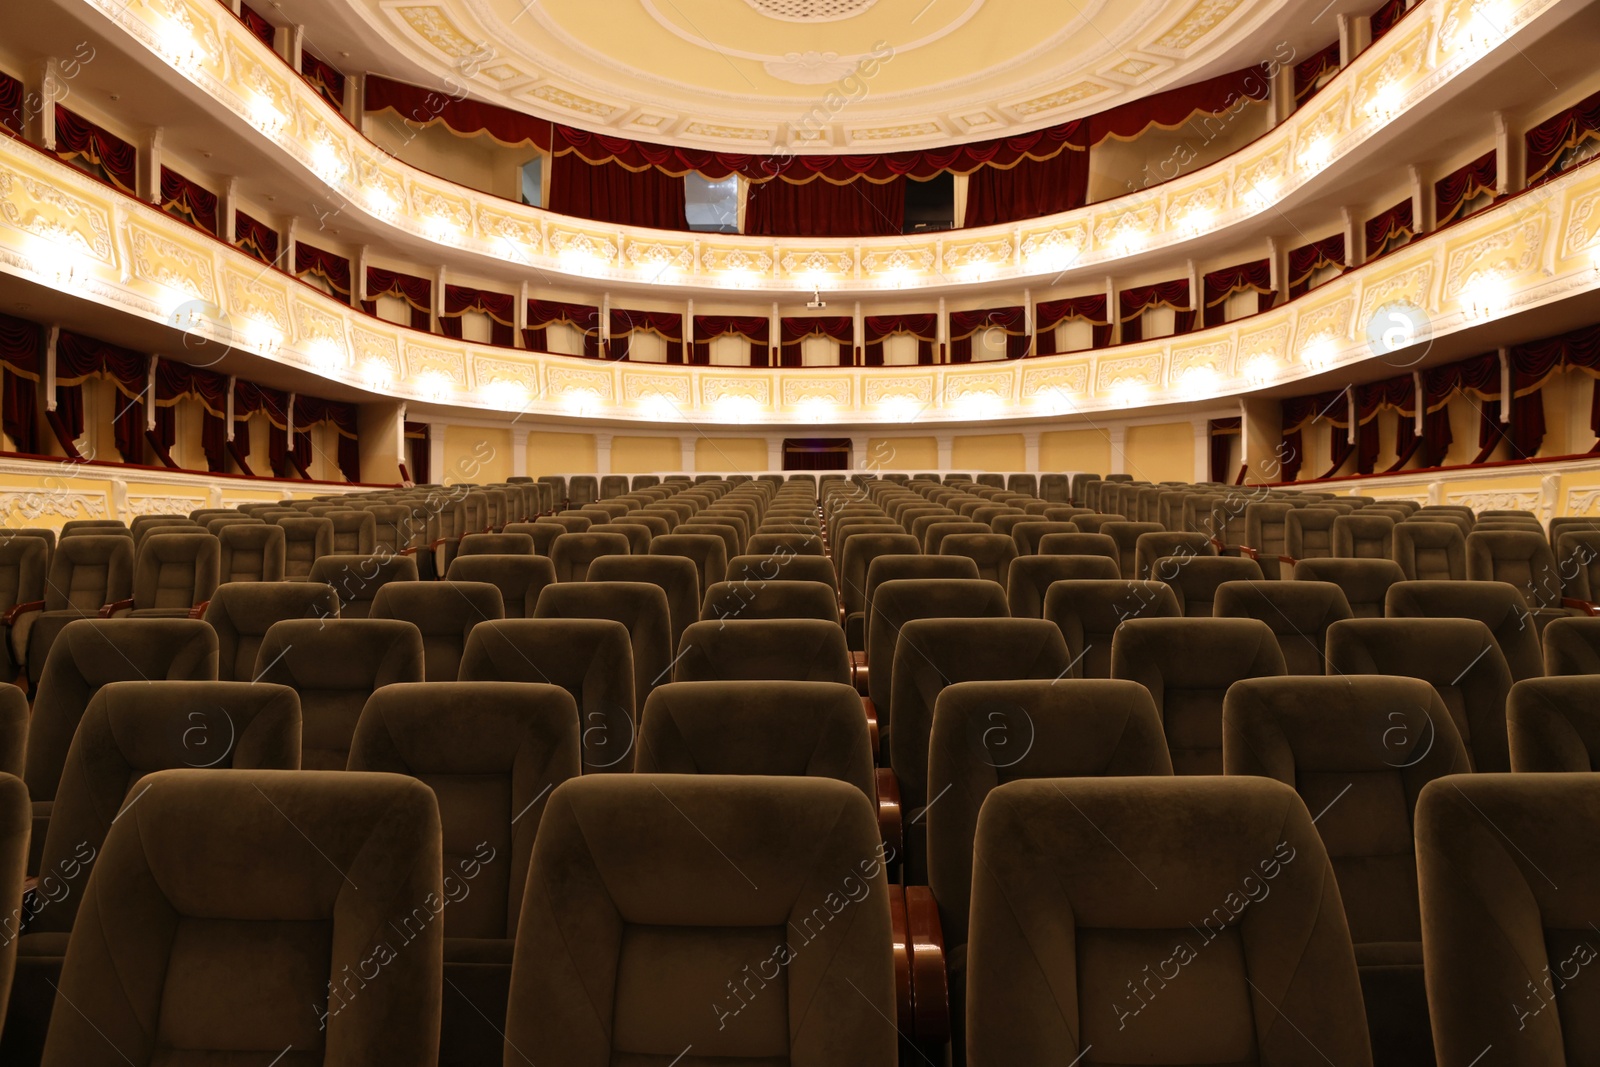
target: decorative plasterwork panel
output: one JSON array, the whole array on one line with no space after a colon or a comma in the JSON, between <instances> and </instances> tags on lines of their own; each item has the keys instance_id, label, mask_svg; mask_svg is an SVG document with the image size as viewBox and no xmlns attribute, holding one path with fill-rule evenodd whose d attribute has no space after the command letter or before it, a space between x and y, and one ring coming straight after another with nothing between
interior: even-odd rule
<instances>
[{"instance_id":1,"label":"decorative plasterwork panel","mask_svg":"<svg viewBox=\"0 0 1600 1067\"><path fill-rule=\"evenodd\" d=\"M0 169L0 217L19 230L105 264L115 265L115 254L111 233L110 213L79 197L11 169Z\"/></svg>"},{"instance_id":2,"label":"decorative plasterwork panel","mask_svg":"<svg viewBox=\"0 0 1600 1067\"><path fill-rule=\"evenodd\" d=\"M794 408L807 403L821 401L843 408L851 405L853 392L853 379L849 377L826 378L822 377L785 377L782 382L782 405L787 408Z\"/></svg>"},{"instance_id":3,"label":"decorative plasterwork panel","mask_svg":"<svg viewBox=\"0 0 1600 1067\"><path fill-rule=\"evenodd\" d=\"M603 403L610 403L614 399L613 376L609 371L576 366L549 366L546 371L546 380L550 391L557 397L567 393L586 391L596 394Z\"/></svg>"},{"instance_id":4,"label":"decorative plasterwork panel","mask_svg":"<svg viewBox=\"0 0 1600 1067\"><path fill-rule=\"evenodd\" d=\"M1045 396L1051 396L1058 399L1065 397L1079 397L1088 392L1090 367L1088 363L1044 368L1024 366L1021 390L1021 395L1024 400Z\"/></svg>"},{"instance_id":5,"label":"decorative plasterwork panel","mask_svg":"<svg viewBox=\"0 0 1600 1067\"><path fill-rule=\"evenodd\" d=\"M880 405L891 399L907 399L921 405L930 405L933 401L933 390L934 380L930 377L912 377L888 376L875 374L864 379L864 400L868 406Z\"/></svg>"},{"instance_id":6,"label":"decorative plasterwork panel","mask_svg":"<svg viewBox=\"0 0 1600 1067\"><path fill-rule=\"evenodd\" d=\"M669 401L680 408L686 408L692 404L690 380L685 377L662 375L628 369L623 370L623 395L628 402L638 402L651 399Z\"/></svg>"},{"instance_id":7,"label":"decorative plasterwork panel","mask_svg":"<svg viewBox=\"0 0 1600 1067\"><path fill-rule=\"evenodd\" d=\"M279 277L264 268L248 273L231 264L223 269L228 299L228 309L236 329L242 327L245 321L256 321L268 324L281 333L287 333L290 325L287 299L281 285Z\"/></svg>"},{"instance_id":8,"label":"decorative plasterwork panel","mask_svg":"<svg viewBox=\"0 0 1600 1067\"><path fill-rule=\"evenodd\" d=\"M1585 485L1568 489L1566 501L1566 515L1587 515L1595 512L1600 501L1600 485Z\"/></svg>"},{"instance_id":9,"label":"decorative plasterwork panel","mask_svg":"<svg viewBox=\"0 0 1600 1067\"><path fill-rule=\"evenodd\" d=\"M1514 215L1510 222L1487 233L1467 241L1452 243L1447 254L1444 294L1447 300L1457 298L1465 287L1484 274L1494 272L1509 277L1525 273L1541 260L1547 223L1543 212L1535 215L1523 216Z\"/></svg>"},{"instance_id":10,"label":"decorative plasterwork panel","mask_svg":"<svg viewBox=\"0 0 1600 1067\"><path fill-rule=\"evenodd\" d=\"M1291 329L1287 322L1273 324L1264 328L1249 329L1241 332L1236 348L1236 365L1228 370L1233 374L1241 377L1249 374L1257 360L1264 360L1275 366L1288 357L1288 347Z\"/></svg>"},{"instance_id":11,"label":"decorative plasterwork panel","mask_svg":"<svg viewBox=\"0 0 1600 1067\"><path fill-rule=\"evenodd\" d=\"M473 354L473 380L479 388L496 384L520 386L528 390L530 395L536 394L539 386L539 367L534 364L493 358L480 354Z\"/></svg>"},{"instance_id":12,"label":"decorative plasterwork panel","mask_svg":"<svg viewBox=\"0 0 1600 1067\"><path fill-rule=\"evenodd\" d=\"M130 265L135 276L169 290L209 303L215 303L216 291L211 259L138 222L129 222Z\"/></svg>"},{"instance_id":13,"label":"decorative plasterwork panel","mask_svg":"<svg viewBox=\"0 0 1600 1067\"><path fill-rule=\"evenodd\" d=\"M66 520L78 518L105 518L110 510L107 493L46 488L40 490L0 491L0 514L8 525L16 524L20 520L28 522L42 518L60 518Z\"/></svg>"},{"instance_id":14,"label":"decorative plasterwork panel","mask_svg":"<svg viewBox=\"0 0 1600 1067\"><path fill-rule=\"evenodd\" d=\"M1309 307L1302 310L1297 318L1295 348L1288 356L1291 362L1298 360L1301 351L1313 340L1330 340L1340 344L1351 337L1351 319L1356 301L1352 295L1339 299L1332 299L1315 307Z\"/></svg>"},{"instance_id":15,"label":"decorative plasterwork panel","mask_svg":"<svg viewBox=\"0 0 1600 1067\"><path fill-rule=\"evenodd\" d=\"M407 342L404 347L404 355L408 376L415 377L431 374L440 376L451 384L462 388L466 387L465 365L462 353L428 345Z\"/></svg>"},{"instance_id":16,"label":"decorative plasterwork panel","mask_svg":"<svg viewBox=\"0 0 1600 1067\"><path fill-rule=\"evenodd\" d=\"M133 516L158 515L168 515L187 516L190 512L207 506L207 496L135 494L131 493L127 495L126 511Z\"/></svg>"},{"instance_id":17,"label":"decorative plasterwork panel","mask_svg":"<svg viewBox=\"0 0 1600 1067\"><path fill-rule=\"evenodd\" d=\"M1164 360L1160 354L1149 354L1115 358L1101 358L1097 366L1096 391L1111 392L1125 385L1138 385L1153 389L1163 385Z\"/></svg>"},{"instance_id":18,"label":"decorative plasterwork panel","mask_svg":"<svg viewBox=\"0 0 1600 1067\"><path fill-rule=\"evenodd\" d=\"M1446 503L1455 506L1467 506L1476 511L1493 510L1524 510L1533 512L1543 518L1548 518L1547 509L1542 505L1541 492L1537 489L1523 490L1490 490L1446 493Z\"/></svg>"},{"instance_id":19,"label":"decorative plasterwork panel","mask_svg":"<svg viewBox=\"0 0 1600 1067\"><path fill-rule=\"evenodd\" d=\"M1361 311L1356 321L1357 328L1362 330L1381 309L1398 305L1408 305L1419 308L1430 306L1434 268L1432 261L1425 261L1413 267L1365 284L1362 291Z\"/></svg>"},{"instance_id":20,"label":"decorative plasterwork panel","mask_svg":"<svg viewBox=\"0 0 1600 1067\"><path fill-rule=\"evenodd\" d=\"M398 343L395 337L379 333L358 324L352 327L351 340L355 366L358 372L368 379L376 378L381 382L392 381L400 376L400 360Z\"/></svg>"},{"instance_id":21,"label":"decorative plasterwork panel","mask_svg":"<svg viewBox=\"0 0 1600 1067\"><path fill-rule=\"evenodd\" d=\"M708 405L714 405L726 400L744 400L765 408L771 405L771 379L745 376L730 377L706 376L700 379L700 389L702 402Z\"/></svg>"},{"instance_id":22,"label":"decorative plasterwork panel","mask_svg":"<svg viewBox=\"0 0 1600 1067\"><path fill-rule=\"evenodd\" d=\"M1016 383L1015 373L1008 370L992 372L953 372L946 375L944 394L945 402L952 402L976 394L987 394L1008 402L1012 398Z\"/></svg>"},{"instance_id":23,"label":"decorative plasterwork panel","mask_svg":"<svg viewBox=\"0 0 1600 1067\"><path fill-rule=\"evenodd\" d=\"M1181 55L1219 27L1240 7L1242 0L1199 0L1172 26L1147 46L1153 51Z\"/></svg>"},{"instance_id":24,"label":"decorative plasterwork panel","mask_svg":"<svg viewBox=\"0 0 1600 1067\"><path fill-rule=\"evenodd\" d=\"M1234 347L1230 340L1219 340L1193 347L1175 348L1172 354L1168 385L1181 386L1187 373L1197 370L1207 370L1220 377L1230 373Z\"/></svg>"}]
</instances>

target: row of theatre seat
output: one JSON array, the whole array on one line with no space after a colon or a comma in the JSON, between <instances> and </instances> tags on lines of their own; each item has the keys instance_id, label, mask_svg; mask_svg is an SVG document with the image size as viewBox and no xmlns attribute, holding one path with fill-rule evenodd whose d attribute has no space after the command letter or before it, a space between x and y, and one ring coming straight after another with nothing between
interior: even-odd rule
<instances>
[{"instance_id":1,"label":"row of theatre seat","mask_svg":"<svg viewBox=\"0 0 1600 1067\"><path fill-rule=\"evenodd\" d=\"M14 686L0 699L0 993L11 976L0 1061L8 1064L382 1064L1173 1063L1566 1063L1600 1055L1584 973L1600 871L1600 624L1583 594L1600 526L1346 497L1045 475L1031 484L884 478L701 481L419 488L168 520L9 533L0 548Z\"/></svg>"}]
</instances>

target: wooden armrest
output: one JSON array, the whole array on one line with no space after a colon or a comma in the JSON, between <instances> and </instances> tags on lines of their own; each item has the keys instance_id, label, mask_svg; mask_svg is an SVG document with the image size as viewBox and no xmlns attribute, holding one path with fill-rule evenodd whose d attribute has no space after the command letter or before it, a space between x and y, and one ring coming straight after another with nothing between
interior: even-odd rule
<instances>
[{"instance_id":1,"label":"wooden armrest","mask_svg":"<svg viewBox=\"0 0 1600 1067\"><path fill-rule=\"evenodd\" d=\"M1261 553L1256 549L1250 546L1242 545L1225 547L1251 559L1259 561L1261 557Z\"/></svg>"},{"instance_id":2,"label":"wooden armrest","mask_svg":"<svg viewBox=\"0 0 1600 1067\"><path fill-rule=\"evenodd\" d=\"M38 611L43 611L45 607L45 601L39 600L18 604L4 613L0 618L0 622L7 626L14 625L18 618L22 615Z\"/></svg>"},{"instance_id":3,"label":"wooden armrest","mask_svg":"<svg viewBox=\"0 0 1600 1067\"><path fill-rule=\"evenodd\" d=\"M210 599L199 603L192 607L188 617L195 620L203 619L210 602Z\"/></svg>"},{"instance_id":4,"label":"wooden armrest","mask_svg":"<svg viewBox=\"0 0 1600 1067\"><path fill-rule=\"evenodd\" d=\"M902 1035L913 1035L915 1023L913 1012L912 967L904 891L902 887L892 883L887 886L890 906L897 1012L897 1027Z\"/></svg>"},{"instance_id":5,"label":"wooden armrest","mask_svg":"<svg viewBox=\"0 0 1600 1067\"><path fill-rule=\"evenodd\" d=\"M1589 616L1600 616L1600 606L1592 602L1571 598L1562 598L1561 607L1580 611Z\"/></svg>"},{"instance_id":6,"label":"wooden armrest","mask_svg":"<svg viewBox=\"0 0 1600 1067\"><path fill-rule=\"evenodd\" d=\"M876 777L878 816L881 836L892 857L899 857L903 852L903 828L901 798L898 782L891 768L878 768L875 772Z\"/></svg>"},{"instance_id":7,"label":"wooden armrest","mask_svg":"<svg viewBox=\"0 0 1600 1067\"><path fill-rule=\"evenodd\" d=\"M113 618L117 612L133 609L135 603L133 598L123 600L106 604L100 609L99 618Z\"/></svg>"},{"instance_id":8,"label":"wooden armrest","mask_svg":"<svg viewBox=\"0 0 1600 1067\"><path fill-rule=\"evenodd\" d=\"M908 886L905 891L912 974L914 1033L918 1042L942 1044L950 1039L950 1011L944 943L937 905L929 888L924 886Z\"/></svg>"},{"instance_id":9,"label":"wooden armrest","mask_svg":"<svg viewBox=\"0 0 1600 1067\"><path fill-rule=\"evenodd\" d=\"M864 712L867 719L872 751L875 765L879 757L879 734L876 710L872 700L868 697L862 697Z\"/></svg>"},{"instance_id":10,"label":"wooden armrest","mask_svg":"<svg viewBox=\"0 0 1600 1067\"><path fill-rule=\"evenodd\" d=\"M1281 565L1292 567L1299 563L1297 558L1285 555L1279 555L1278 560Z\"/></svg>"}]
</instances>

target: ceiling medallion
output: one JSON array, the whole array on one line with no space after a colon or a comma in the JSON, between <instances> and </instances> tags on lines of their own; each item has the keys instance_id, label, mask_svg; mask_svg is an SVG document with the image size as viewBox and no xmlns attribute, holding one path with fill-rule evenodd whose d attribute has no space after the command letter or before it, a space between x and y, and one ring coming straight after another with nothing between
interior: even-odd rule
<instances>
[{"instance_id":1,"label":"ceiling medallion","mask_svg":"<svg viewBox=\"0 0 1600 1067\"><path fill-rule=\"evenodd\" d=\"M828 22L844 20L860 14L872 7L878 0L745 0L749 5L759 13L778 20L794 22Z\"/></svg>"}]
</instances>

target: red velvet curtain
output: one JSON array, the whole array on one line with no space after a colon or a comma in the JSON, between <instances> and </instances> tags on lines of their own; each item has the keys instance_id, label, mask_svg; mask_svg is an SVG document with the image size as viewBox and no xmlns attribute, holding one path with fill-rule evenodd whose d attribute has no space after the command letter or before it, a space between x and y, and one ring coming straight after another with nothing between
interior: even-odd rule
<instances>
[{"instance_id":1,"label":"red velvet curtain","mask_svg":"<svg viewBox=\"0 0 1600 1067\"><path fill-rule=\"evenodd\" d=\"M1263 259L1207 273L1203 277L1204 325L1208 327L1226 322L1226 302L1233 293L1252 290L1258 294L1257 313L1270 309L1277 293L1271 288L1269 260Z\"/></svg>"},{"instance_id":2,"label":"red velvet curtain","mask_svg":"<svg viewBox=\"0 0 1600 1067\"><path fill-rule=\"evenodd\" d=\"M1435 183L1436 211L1437 225L1441 227L1454 220L1464 208L1467 202L1485 192L1495 193L1497 182L1497 165L1496 152L1492 150L1463 166Z\"/></svg>"},{"instance_id":3,"label":"red velvet curtain","mask_svg":"<svg viewBox=\"0 0 1600 1067\"><path fill-rule=\"evenodd\" d=\"M297 393L294 402L295 425L294 460L303 473L310 471L313 449L309 431L314 427L326 423L333 425L339 437L335 463L347 481L354 483L360 482L360 453L357 432L357 410L354 404L330 401Z\"/></svg>"},{"instance_id":4,"label":"red velvet curtain","mask_svg":"<svg viewBox=\"0 0 1600 1067\"><path fill-rule=\"evenodd\" d=\"M1007 360L1026 357L1029 345L1026 310L1022 305L984 310L950 312L950 363L968 363L972 361L973 336L989 330L1001 330L1004 334ZM871 365L870 349L867 364Z\"/></svg>"},{"instance_id":5,"label":"red velvet curtain","mask_svg":"<svg viewBox=\"0 0 1600 1067\"><path fill-rule=\"evenodd\" d=\"M903 233L906 179L898 178L879 184L862 178L840 186L824 179L799 185L784 181L772 181L748 186L744 232L751 235L804 237L821 236L885 236Z\"/></svg>"},{"instance_id":6,"label":"red velvet curtain","mask_svg":"<svg viewBox=\"0 0 1600 1067\"><path fill-rule=\"evenodd\" d=\"M215 195L197 185L187 178L163 165L161 169L161 209L206 231L214 236L218 235L218 201Z\"/></svg>"},{"instance_id":7,"label":"red velvet curtain","mask_svg":"<svg viewBox=\"0 0 1600 1067\"><path fill-rule=\"evenodd\" d=\"M763 316L718 316L698 315L693 318L693 342L690 358L692 365L710 365L710 341L723 336L736 335L749 342L749 365L757 367L770 366L771 328L770 319Z\"/></svg>"},{"instance_id":8,"label":"red velvet curtain","mask_svg":"<svg viewBox=\"0 0 1600 1067\"><path fill-rule=\"evenodd\" d=\"M1344 234L1339 233L1290 250L1288 256L1290 298L1295 298L1309 291L1310 278L1315 272L1327 266L1337 266L1342 269L1346 266Z\"/></svg>"},{"instance_id":9,"label":"red velvet curtain","mask_svg":"<svg viewBox=\"0 0 1600 1067\"><path fill-rule=\"evenodd\" d=\"M1334 414L1335 406L1345 403L1344 390L1334 390L1310 396L1284 399L1281 403L1282 421L1282 443L1280 447L1280 481L1294 482L1303 466L1305 455L1303 443L1305 429L1314 422Z\"/></svg>"},{"instance_id":10,"label":"red velvet curtain","mask_svg":"<svg viewBox=\"0 0 1600 1067\"><path fill-rule=\"evenodd\" d=\"M803 365L801 348L803 340L812 336L822 336L838 342L839 366L853 365L854 325L852 316L812 316L800 318L781 318L780 323L780 365L784 367L799 367Z\"/></svg>"},{"instance_id":11,"label":"red velvet curtain","mask_svg":"<svg viewBox=\"0 0 1600 1067\"><path fill-rule=\"evenodd\" d=\"M241 211L235 211L235 226L234 245L241 250L264 263L276 266L279 253L279 235L276 231Z\"/></svg>"},{"instance_id":12,"label":"red velvet curtain","mask_svg":"<svg viewBox=\"0 0 1600 1067\"><path fill-rule=\"evenodd\" d=\"M22 137L25 131L26 121L26 93L22 81L0 71L0 129L8 130L17 137Z\"/></svg>"},{"instance_id":13,"label":"red velvet curtain","mask_svg":"<svg viewBox=\"0 0 1600 1067\"><path fill-rule=\"evenodd\" d=\"M1400 237L1414 236L1413 203L1409 197L1365 222L1364 229L1366 257L1369 262L1400 246L1395 243Z\"/></svg>"},{"instance_id":14,"label":"red velvet curtain","mask_svg":"<svg viewBox=\"0 0 1600 1067\"><path fill-rule=\"evenodd\" d=\"M934 361L934 347L937 342L938 328L938 317L936 313L865 316L863 322L864 363L868 366L884 366L883 342L889 337L900 334L910 335L918 341L918 365L932 365ZM968 350L970 362L970 342Z\"/></svg>"},{"instance_id":15,"label":"red velvet curtain","mask_svg":"<svg viewBox=\"0 0 1600 1067\"><path fill-rule=\"evenodd\" d=\"M351 266L349 259L332 253L302 241L295 241L294 272L297 277L312 276L322 278L332 290L345 298L348 303L352 292Z\"/></svg>"},{"instance_id":16,"label":"red velvet curtain","mask_svg":"<svg viewBox=\"0 0 1600 1067\"><path fill-rule=\"evenodd\" d=\"M471 311L480 312L491 318L491 344L502 347L514 347L514 297L509 294L493 293L469 287L446 284L444 294L444 308L439 320L441 332L447 336L458 339L462 337L462 314Z\"/></svg>"},{"instance_id":17,"label":"red velvet curtain","mask_svg":"<svg viewBox=\"0 0 1600 1067\"><path fill-rule=\"evenodd\" d=\"M601 354L599 309L592 306L534 299L529 299L527 307L527 326L524 332L524 343L529 350L548 351L547 327L556 324L566 324L583 332L583 357L598 358Z\"/></svg>"},{"instance_id":18,"label":"red velvet curtain","mask_svg":"<svg viewBox=\"0 0 1600 1067\"><path fill-rule=\"evenodd\" d=\"M0 423L19 453L38 454L36 384L42 376L46 338L46 327L6 315L0 315L0 368L4 371L0 387Z\"/></svg>"},{"instance_id":19,"label":"red velvet curtain","mask_svg":"<svg viewBox=\"0 0 1600 1067\"><path fill-rule=\"evenodd\" d=\"M65 161L82 160L94 168L86 172L131 195L137 195L137 152L134 146L58 104L55 108L56 130L56 156Z\"/></svg>"},{"instance_id":20,"label":"red velvet curtain","mask_svg":"<svg viewBox=\"0 0 1600 1067\"><path fill-rule=\"evenodd\" d=\"M558 213L615 224L687 231L684 178L650 167L633 170L617 162L589 163L575 153L555 156L552 165L549 209Z\"/></svg>"},{"instance_id":21,"label":"red velvet curtain","mask_svg":"<svg viewBox=\"0 0 1600 1067\"><path fill-rule=\"evenodd\" d=\"M680 313L621 309L612 309L610 313L610 358L614 360L626 360L629 356L631 335L635 330L655 333L666 342L669 364L683 363L683 317Z\"/></svg>"},{"instance_id":22,"label":"red velvet curtain","mask_svg":"<svg viewBox=\"0 0 1600 1067\"><path fill-rule=\"evenodd\" d=\"M301 63L301 72L306 81L334 108L342 110L344 98L345 76L331 65L322 61L308 51L302 50Z\"/></svg>"},{"instance_id":23,"label":"red velvet curtain","mask_svg":"<svg viewBox=\"0 0 1600 1067\"><path fill-rule=\"evenodd\" d=\"M174 441L166 436L173 431L172 409L181 399L192 398L199 402L203 411L201 441L209 472L218 473L225 472L227 455L226 426L228 379L226 375L166 359L158 360L156 369L157 437L169 452ZM160 417L162 412L166 413L165 421Z\"/></svg>"},{"instance_id":24,"label":"red velvet curtain","mask_svg":"<svg viewBox=\"0 0 1600 1067\"><path fill-rule=\"evenodd\" d=\"M1123 104L1090 117L1090 146L1097 145L1109 138L1131 140L1152 127L1172 129L1182 126L1198 113L1217 114L1251 102L1264 102L1270 97L1270 76L1265 65L1258 65L1216 76L1207 80L1169 90Z\"/></svg>"},{"instance_id":25,"label":"red velvet curtain","mask_svg":"<svg viewBox=\"0 0 1600 1067\"><path fill-rule=\"evenodd\" d=\"M247 457L250 451L247 418L257 413L264 413L269 424L268 445L268 462L273 475L280 478L289 477L287 424L288 414L288 393L245 381L235 381L235 410L236 428L235 449Z\"/></svg>"},{"instance_id":26,"label":"red velvet curtain","mask_svg":"<svg viewBox=\"0 0 1600 1067\"><path fill-rule=\"evenodd\" d=\"M397 297L405 300L410 309L410 328L427 332L431 329L432 283L430 279L407 275L386 269L368 266L366 270L366 287L367 299L362 302L362 309L369 314L376 314L376 300L381 297Z\"/></svg>"},{"instance_id":27,"label":"red velvet curtain","mask_svg":"<svg viewBox=\"0 0 1600 1067\"><path fill-rule=\"evenodd\" d=\"M409 422L404 423L404 437L410 446L408 453L410 460L409 474L413 483L420 485L430 483L431 465L429 424L424 422Z\"/></svg>"},{"instance_id":28,"label":"red velvet curtain","mask_svg":"<svg viewBox=\"0 0 1600 1067\"><path fill-rule=\"evenodd\" d=\"M1086 204L1089 171L1088 124L1079 123L1068 148L1041 162L1023 156L1007 168L989 164L972 171L968 178L964 225L970 227L990 225L1046 215L1078 208Z\"/></svg>"},{"instance_id":29,"label":"red velvet curtain","mask_svg":"<svg viewBox=\"0 0 1600 1067\"><path fill-rule=\"evenodd\" d=\"M1570 148L1587 139L1600 138L1600 91L1531 128L1525 135L1527 185L1531 186L1555 176L1553 172L1562 155Z\"/></svg>"},{"instance_id":30,"label":"red velvet curtain","mask_svg":"<svg viewBox=\"0 0 1600 1067\"><path fill-rule=\"evenodd\" d=\"M1330 72L1336 72L1340 69L1341 59L1340 41L1336 40L1330 45L1294 66L1294 90L1296 103L1303 103L1308 100L1320 90L1319 80Z\"/></svg>"},{"instance_id":31,"label":"red velvet curtain","mask_svg":"<svg viewBox=\"0 0 1600 1067\"><path fill-rule=\"evenodd\" d=\"M142 463L146 421L143 408L148 376L148 356L79 334L63 331L58 335L56 363L57 413L72 440L80 437L84 431L81 383L91 377L102 377L111 381L121 395L113 422L114 444L126 463Z\"/></svg>"},{"instance_id":32,"label":"red velvet curtain","mask_svg":"<svg viewBox=\"0 0 1600 1067\"><path fill-rule=\"evenodd\" d=\"M1160 307L1171 307L1175 313L1174 335L1186 334L1193 329L1195 315L1191 301L1188 278L1125 289L1119 292L1122 331L1121 340L1124 344L1142 340L1142 324L1140 317L1145 310Z\"/></svg>"},{"instance_id":33,"label":"red velvet curtain","mask_svg":"<svg viewBox=\"0 0 1600 1067\"><path fill-rule=\"evenodd\" d=\"M246 5L241 4L240 13L240 18L256 37L269 47L273 47L275 40L275 27L262 16Z\"/></svg>"},{"instance_id":34,"label":"red velvet curtain","mask_svg":"<svg viewBox=\"0 0 1600 1067\"><path fill-rule=\"evenodd\" d=\"M1397 23L1408 11L1406 0L1389 0L1370 16L1370 42L1375 43Z\"/></svg>"},{"instance_id":35,"label":"red velvet curtain","mask_svg":"<svg viewBox=\"0 0 1600 1067\"><path fill-rule=\"evenodd\" d=\"M1112 328L1104 294L1039 302L1035 307L1036 354L1047 355L1056 353L1055 329L1068 320L1081 319L1091 323L1093 336L1092 347L1098 349L1110 345Z\"/></svg>"}]
</instances>

